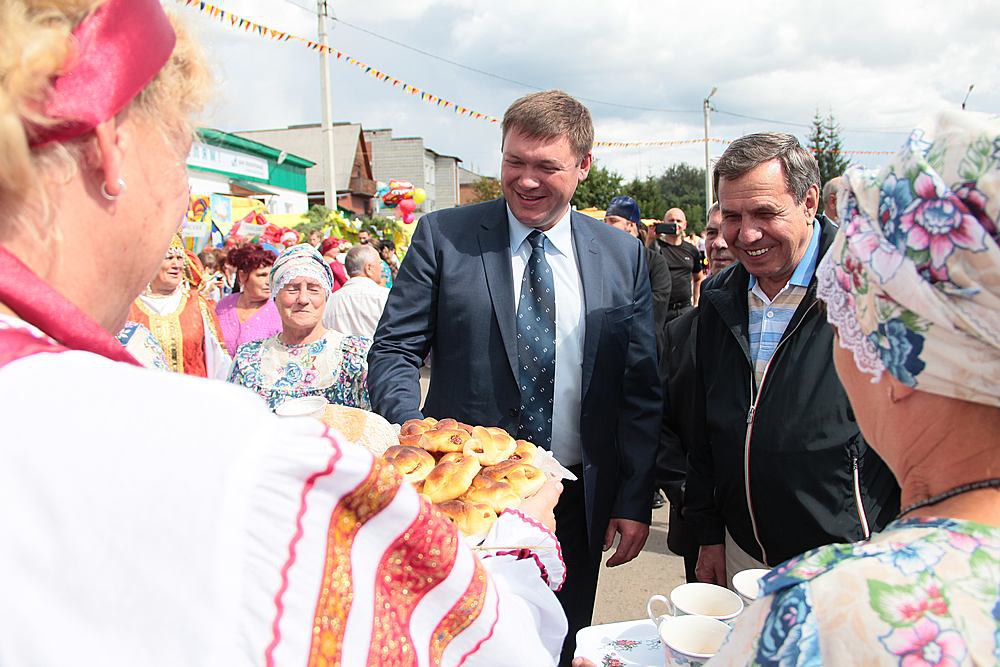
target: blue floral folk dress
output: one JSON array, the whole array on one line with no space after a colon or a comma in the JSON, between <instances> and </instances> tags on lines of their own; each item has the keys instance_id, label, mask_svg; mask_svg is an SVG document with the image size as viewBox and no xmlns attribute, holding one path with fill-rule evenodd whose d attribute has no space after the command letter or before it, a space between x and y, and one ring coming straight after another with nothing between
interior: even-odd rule
<instances>
[{"instance_id":1,"label":"blue floral folk dress","mask_svg":"<svg viewBox=\"0 0 1000 667\"><path fill-rule=\"evenodd\" d=\"M898 665L902 667L950 667L1000 664L1000 529L968 521L918 518L893 522L868 542L829 545L803 554L774 569L761 580L761 596L744 612L712 665L778 665L792 667L812 665Z\"/></svg>"},{"instance_id":2,"label":"blue floral folk dress","mask_svg":"<svg viewBox=\"0 0 1000 667\"><path fill-rule=\"evenodd\" d=\"M307 396L321 395L331 403L370 410L370 402L366 386L367 372L367 356L372 340L363 336L347 335L331 330L315 342L299 345L287 345L280 341L280 334L262 340L246 343L237 349L229 381L250 388L264 398L272 411L286 400Z\"/></svg>"}]
</instances>

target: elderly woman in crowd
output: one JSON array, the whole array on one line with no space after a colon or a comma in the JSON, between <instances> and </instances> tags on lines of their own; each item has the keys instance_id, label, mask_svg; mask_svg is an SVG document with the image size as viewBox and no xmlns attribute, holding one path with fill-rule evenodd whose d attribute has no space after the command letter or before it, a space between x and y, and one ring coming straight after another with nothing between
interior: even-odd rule
<instances>
[{"instance_id":1,"label":"elderly woman in crowd","mask_svg":"<svg viewBox=\"0 0 1000 667\"><path fill-rule=\"evenodd\" d=\"M188 204L187 156L193 135L190 117L211 94L196 44L169 20L159 0L3 0L0 4L0 398L4 422L0 442L0 575L5 603L0 605L0 662L6 667L76 663L109 667L187 665L550 664L560 649L567 622L547 581L560 582L559 546L552 532L558 485L549 486L515 512L503 513L484 546L514 550L482 559L466 546L453 527L394 473L314 419L280 420L249 392L225 383L143 369L110 334L121 329L131 304L158 268ZM299 278L297 296L308 300L310 283Z\"/></svg>"},{"instance_id":2,"label":"elderly woman in crowd","mask_svg":"<svg viewBox=\"0 0 1000 667\"><path fill-rule=\"evenodd\" d=\"M271 296L269 274L277 255L257 244L250 244L231 250L227 259L237 269L237 283L241 290L223 298L216 309L224 342L229 350L236 351L243 344L272 336L281 330L281 321Z\"/></svg>"},{"instance_id":3,"label":"elderly woman in crowd","mask_svg":"<svg viewBox=\"0 0 1000 667\"><path fill-rule=\"evenodd\" d=\"M826 302L828 320L836 328L835 363L865 437L889 465L901 485L903 508L898 519L868 542L825 546L785 563L763 578L761 596L741 618L714 664L883 664L924 665L997 664L1000 654L1000 470L1000 268L1000 123L967 114L948 114L929 133L915 132L893 162L876 174L850 169L840 203L841 232L819 268L819 296Z\"/></svg>"},{"instance_id":4,"label":"elderly woman in crowd","mask_svg":"<svg viewBox=\"0 0 1000 667\"><path fill-rule=\"evenodd\" d=\"M329 266L320 253L309 244L300 244L287 249L276 260L270 272L270 287L281 322L281 332L264 340L247 343L237 350L230 381L248 387L263 397L272 410L288 399L321 394L331 403L366 409L370 409L367 387L367 354L372 340L362 336L347 335L325 328L322 321L327 300L332 292L333 276Z\"/></svg>"},{"instance_id":5,"label":"elderly woman in crowd","mask_svg":"<svg viewBox=\"0 0 1000 667\"><path fill-rule=\"evenodd\" d=\"M141 324L150 331L163 348L169 369L179 373L224 380L230 375L231 361L228 350L223 343L214 306L197 287L193 268L179 237L174 236L157 272L132 305L128 320Z\"/></svg>"}]
</instances>

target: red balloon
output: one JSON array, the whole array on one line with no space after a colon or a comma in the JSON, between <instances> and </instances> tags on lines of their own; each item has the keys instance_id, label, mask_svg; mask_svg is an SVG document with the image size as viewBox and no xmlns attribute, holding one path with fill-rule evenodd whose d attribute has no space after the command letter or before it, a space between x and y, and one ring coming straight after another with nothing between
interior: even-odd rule
<instances>
[{"instance_id":1,"label":"red balloon","mask_svg":"<svg viewBox=\"0 0 1000 667\"><path fill-rule=\"evenodd\" d=\"M414 221L415 217L413 213L411 212L407 212L409 213L404 213L403 218L403 222L406 224L410 224Z\"/></svg>"},{"instance_id":2,"label":"red balloon","mask_svg":"<svg viewBox=\"0 0 1000 667\"><path fill-rule=\"evenodd\" d=\"M399 210L405 214L412 214L415 210L416 204L411 198L406 198L399 201L398 206Z\"/></svg>"}]
</instances>

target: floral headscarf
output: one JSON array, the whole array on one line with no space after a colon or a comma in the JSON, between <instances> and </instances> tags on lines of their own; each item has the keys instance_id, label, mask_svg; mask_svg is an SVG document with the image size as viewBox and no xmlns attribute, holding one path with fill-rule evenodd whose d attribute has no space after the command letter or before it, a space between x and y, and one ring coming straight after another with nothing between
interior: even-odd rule
<instances>
[{"instance_id":1,"label":"floral headscarf","mask_svg":"<svg viewBox=\"0 0 1000 667\"><path fill-rule=\"evenodd\" d=\"M885 369L905 385L927 392L1000 407L1000 253L998 227L1000 212L1000 123L972 113L954 112L941 115L932 131L915 130L893 161L877 172L853 168L846 173L847 187L840 195L838 210L843 226L818 270L818 294L827 304L828 321L837 327L841 346L852 351L858 368L878 380Z\"/></svg>"},{"instance_id":2,"label":"floral headscarf","mask_svg":"<svg viewBox=\"0 0 1000 667\"><path fill-rule=\"evenodd\" d=\"M296 278L303 277L311 278L324 287L328 296L333 290L333 277L331 269L322 256L312 245L307 243L292 246L281 252L272 266L269 277L270 287L272 294L277 294L283 287Z\"/></svg>"}]
</instances>

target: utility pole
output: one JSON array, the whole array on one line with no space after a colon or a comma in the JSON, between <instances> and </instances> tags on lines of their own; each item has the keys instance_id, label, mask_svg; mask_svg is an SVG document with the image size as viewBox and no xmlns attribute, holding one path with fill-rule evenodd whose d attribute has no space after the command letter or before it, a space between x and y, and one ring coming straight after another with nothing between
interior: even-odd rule
<instances>
[{"instance_id":1,"label":"utility pole","mask_svg":"<svg viewBox=\"0 0 1000 667\"><path fill-rule=\"evenodd\" d=\"M710 99L717 91L717 87L713 87L710 92L703 102L704 124L704 140L705 162L705 184L706 202L705 206L706 224L708 212L712 205L714 199L713 196L712 179L710 162L709 139L709 113L711 109L710 103Z\"/></svg>"},{"instance_id":2,"label":"utility pole","mask_svg":"<svg viewBox=\"0 0 1000 667\"><path fill-rule=\"evenodd\" d=\"M321 87L323 117L322 132L324 136L326 165L324 187L324 203L327 208L335 211L337 207L337 194L335 174L334 145L332 118L331 89L329 67L329 54L327 40L326 20L328 16L328 0L317 0L318 28L318 39L322 47L320 51Z\"/></svg>"}]
</instances>

